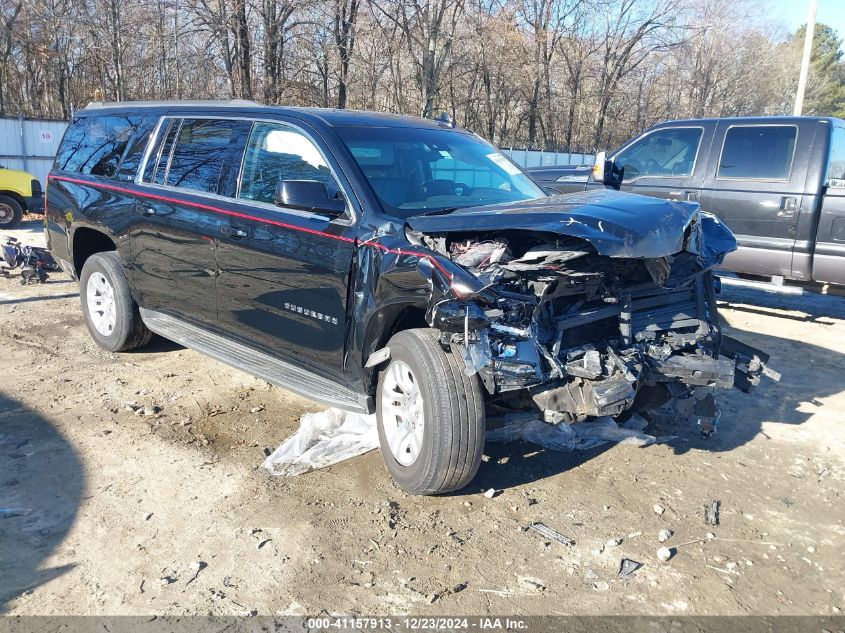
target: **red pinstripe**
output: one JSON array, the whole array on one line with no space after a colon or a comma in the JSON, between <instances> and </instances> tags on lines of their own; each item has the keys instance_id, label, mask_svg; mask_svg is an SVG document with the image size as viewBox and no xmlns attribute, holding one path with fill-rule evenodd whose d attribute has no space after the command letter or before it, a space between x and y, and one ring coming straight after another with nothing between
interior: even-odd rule
<instances>
[{"instance_id":1,"label":"red pinstripe","mask_svg":"<svg viewBox=\"0 0 845 633\"><path fill-rule=\"evenodd\" d=\"M115 185L89 181L71 177L49 174L48 179L63 181L138 196L145 198L182 205L235 217L259 222L283 228L302 232L348 243L357 243L355 239L282 222L249 215L201 203L184 200L144 191L135 190ZM380 249L389 254L414 256L428 260L431 264L450 279L454 276L448 271L431 255L414 251L408 251L400 249L392 249L378 243L363 243L363 245ZM46 190L45 192L45 211L46 207Z\"/></svg>"}]
</instances>

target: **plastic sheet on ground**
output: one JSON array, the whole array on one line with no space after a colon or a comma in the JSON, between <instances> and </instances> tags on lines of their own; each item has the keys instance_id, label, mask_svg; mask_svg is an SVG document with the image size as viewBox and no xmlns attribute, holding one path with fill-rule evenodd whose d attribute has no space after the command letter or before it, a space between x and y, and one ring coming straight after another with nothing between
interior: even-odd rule
<instances>
[{"instance_id":1,"label":"plastic sheet on ground","mask_svg":"<svg viewBox=\"0 0 845 633\"><path fill-rule=\"evenodd\" d=\"M263 463L263 467L278 476L295 476L332 465L378 448L379 444L375 415L365 415L346 412L334 407L321 412L304 414L300 421L300 428L282 443ZM504 424L487 431L486 440L493 443L504 443L522 440L536 444L550 450L561 451L587 450L608 442L632 444L643 446L672 439L668 437L656 437L642 432L648 423L636 414L621 426L608 417L571 425L565 424L552 425L522 413L505 418Z\"/></svg>"},{"instance_id":2,"label":"plastic sheet on ground","mask_svg":"<svg viewBox=\"0 0 845 633\"><path fill-rule=\"evenodd\" d=\"M270 455L262 465L274 475L283 476L295 476L317 469L323 468L378 448L379 442L375 419L375 415L365 415L347 412L335 408L331 408L321 412L304 414L300 420L300 428Z\"/></svg>"},{"instance_id":3,"label":"plastic sheet on ground","mask_svg":"<svg viewBox=\"0 0 845 633\"><path fill-rule=\"evenodd\" d=\"M619 425L611 417L604 417L586 422L553 425L537 419L527 419L523 414L510 417L506 417L503 425L487 431L486 440L495 443L504 443L521 440L533 443L550 450L561 451L587 450L609 442L630 444L645 446L670 439L666 437L659 438L642 432L647 425L644 419L636 415L632 416L626 423Z\"/></svg>"}]
</instances>

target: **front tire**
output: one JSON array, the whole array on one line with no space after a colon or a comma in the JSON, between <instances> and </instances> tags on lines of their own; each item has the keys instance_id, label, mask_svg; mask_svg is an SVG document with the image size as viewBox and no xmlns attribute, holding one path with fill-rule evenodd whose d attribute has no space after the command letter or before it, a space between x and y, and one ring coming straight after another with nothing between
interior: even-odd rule
<instances>
[{"instance_id":1,"label":"front tire","mask_svg":"<svg viewBox=\"0 0 845 633\"><path fill-rule=\"evenodd\" d=\"M23 216L23 208L15 199L4 195L0 195L0 229L15 229L20 223Z\"/></svg>"},{"instance_id":2,"label":"front tire","mask_svg":"<svg viewBox=\"0 0 845 633\"><path fill-rule=\"evenodd\" d=\"M113 352L127 351L145 345L150 341L152 334L146 327L141 318L138 307L131 295L121 261L117 252L110 251L95 254L89 257L84 264L80 277L80 296L85 323L94 341L101 347Z\"/></svg>"},{"instance_id":3,"label":"front tire","mask_svg":"<svg viewBox=\"0 0 845 633\"><path fill-rule=\"evenodd\" d=\"M379 376L376 402L379 438L384 461L391 475L402 488L413 494L428 495L446 493L463 488L473 479L479 467L484 446L485 424L483 392L477 375L467 376L462 356L455 350L448 352L440 346L438 331L429 329L411 329L396 334L389 340L390 360Z\"/></svg>"}]
</instances>

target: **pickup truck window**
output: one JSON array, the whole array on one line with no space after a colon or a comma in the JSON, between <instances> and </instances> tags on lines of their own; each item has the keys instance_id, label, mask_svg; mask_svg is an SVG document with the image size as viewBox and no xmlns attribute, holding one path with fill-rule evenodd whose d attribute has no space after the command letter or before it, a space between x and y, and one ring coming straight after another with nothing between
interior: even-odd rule
<instances>
[{"instance_id":1,"label":"pickup truck window","mask_svg":"<svg viewBox=\"0 0 845 633\"><path fill-rule=\"evenodd\" d=\"M225 193L225 185L232 170L237 171L252 122L241 120L227 120L197 119L195 120L184 120L176 138L164 184L175 187L210 193Z\"/></svg>"},{"instance_id":2,"label":"pickup truck window","mask_svg":"<svg viewBox=\"0 0 845 633\"><path fill-rule=\"evenodd\" d=\"M692 174L703 131L701 127L674 127L654 131L639 139L613 157L616 164L624 168L624 181L627 182L644 176L657 177L684 177Z\"/></svg>"},{"instance_id":3,"label":"pickup truck window","mask_svg":"<svg viewBox=\"0 0 845 633\"><path fill-rule=\"evenodd\" d=\"M839 127L835 127L832 133L831 148L827 175L828 185L838 187L845 187L845 128Z\"/></svg>"},{"instance_id":4,"label":"pickup truck window","mask_svg":"<svg viewBox=\"0 0 845 633\"><path fill-rule=\"evenodd\" d=\"M251 132L245 155L238 198L272 204L277 185L280 180L316 180L325 184L330 194L337 194L339 188L324 157L311 140L301 133L286 126L270 123L256 122Z\"/></svg>"},{"instance_id":5,"label":"pickup truck window","mask_svg":"<svg viewBox=\"0 0 845 633\"><path fill-rule=\"evenodd\" d=\"M751 126L732 126L727 131L722 150L717 174L717 178L735 178L759 180L788 180L790 176L797 133L797 128L792 125L753 125Z\"/></svg>"},{"instance_id":6,"label":"pickup truck window","mask_svg":"<svg viewBox=\"0 0 845 633\"><path fill-rule=\"evenodd\" d=\"M69 127L59 149L53 169L75 172L80 174L102 176L110 178L115 176L129 141L144 117L132 115L110 115L81 117L73 121Z\"/></svg>"},{"instance_id":7,"label":"pickup truck window","mask_svg":"<svg viewBox=\"0 0 845 633\"><path fill-rule=\"evenodd\" d=\"M518 201L545 197L543 191L506 157L493 147L472 135L450 129L409 128L339 127L336 131L365 176L387 213L402 218L414 215L497 203Z\"/></svg>"}]
</instances>

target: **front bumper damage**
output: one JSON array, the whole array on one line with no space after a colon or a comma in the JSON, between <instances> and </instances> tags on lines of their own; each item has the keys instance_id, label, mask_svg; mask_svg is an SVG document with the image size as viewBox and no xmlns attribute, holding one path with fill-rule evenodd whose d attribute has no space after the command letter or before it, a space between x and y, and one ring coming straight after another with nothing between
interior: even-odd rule
<instances>
[{"instance_id":1,"label":"front bumper damage","mask_svg":"<svg viewBox=\"0 0 845 633\"><path fill-rule=\"evenodd\" d=\"M713 390L735 387L747 392L759 383L761 375L780 378L766 366L768 355L722 334L719 323L712 270L735 245L732 234L716 218L694 210L678 241L679 251L666 255L640 257L632 244L607 256L598 240L547 232L542 224L535 232L523 229L471 233L416 233L414 237L471 273L478 282L472 289L464 285L432 302L427 315L428 323L442 332L442 343L462 345L468 371L479 375L492 400L532 403L549 423L570 422L655 408L671 399L692 399L700 416L714 416Z\"/></svg>"}]
</instances>

